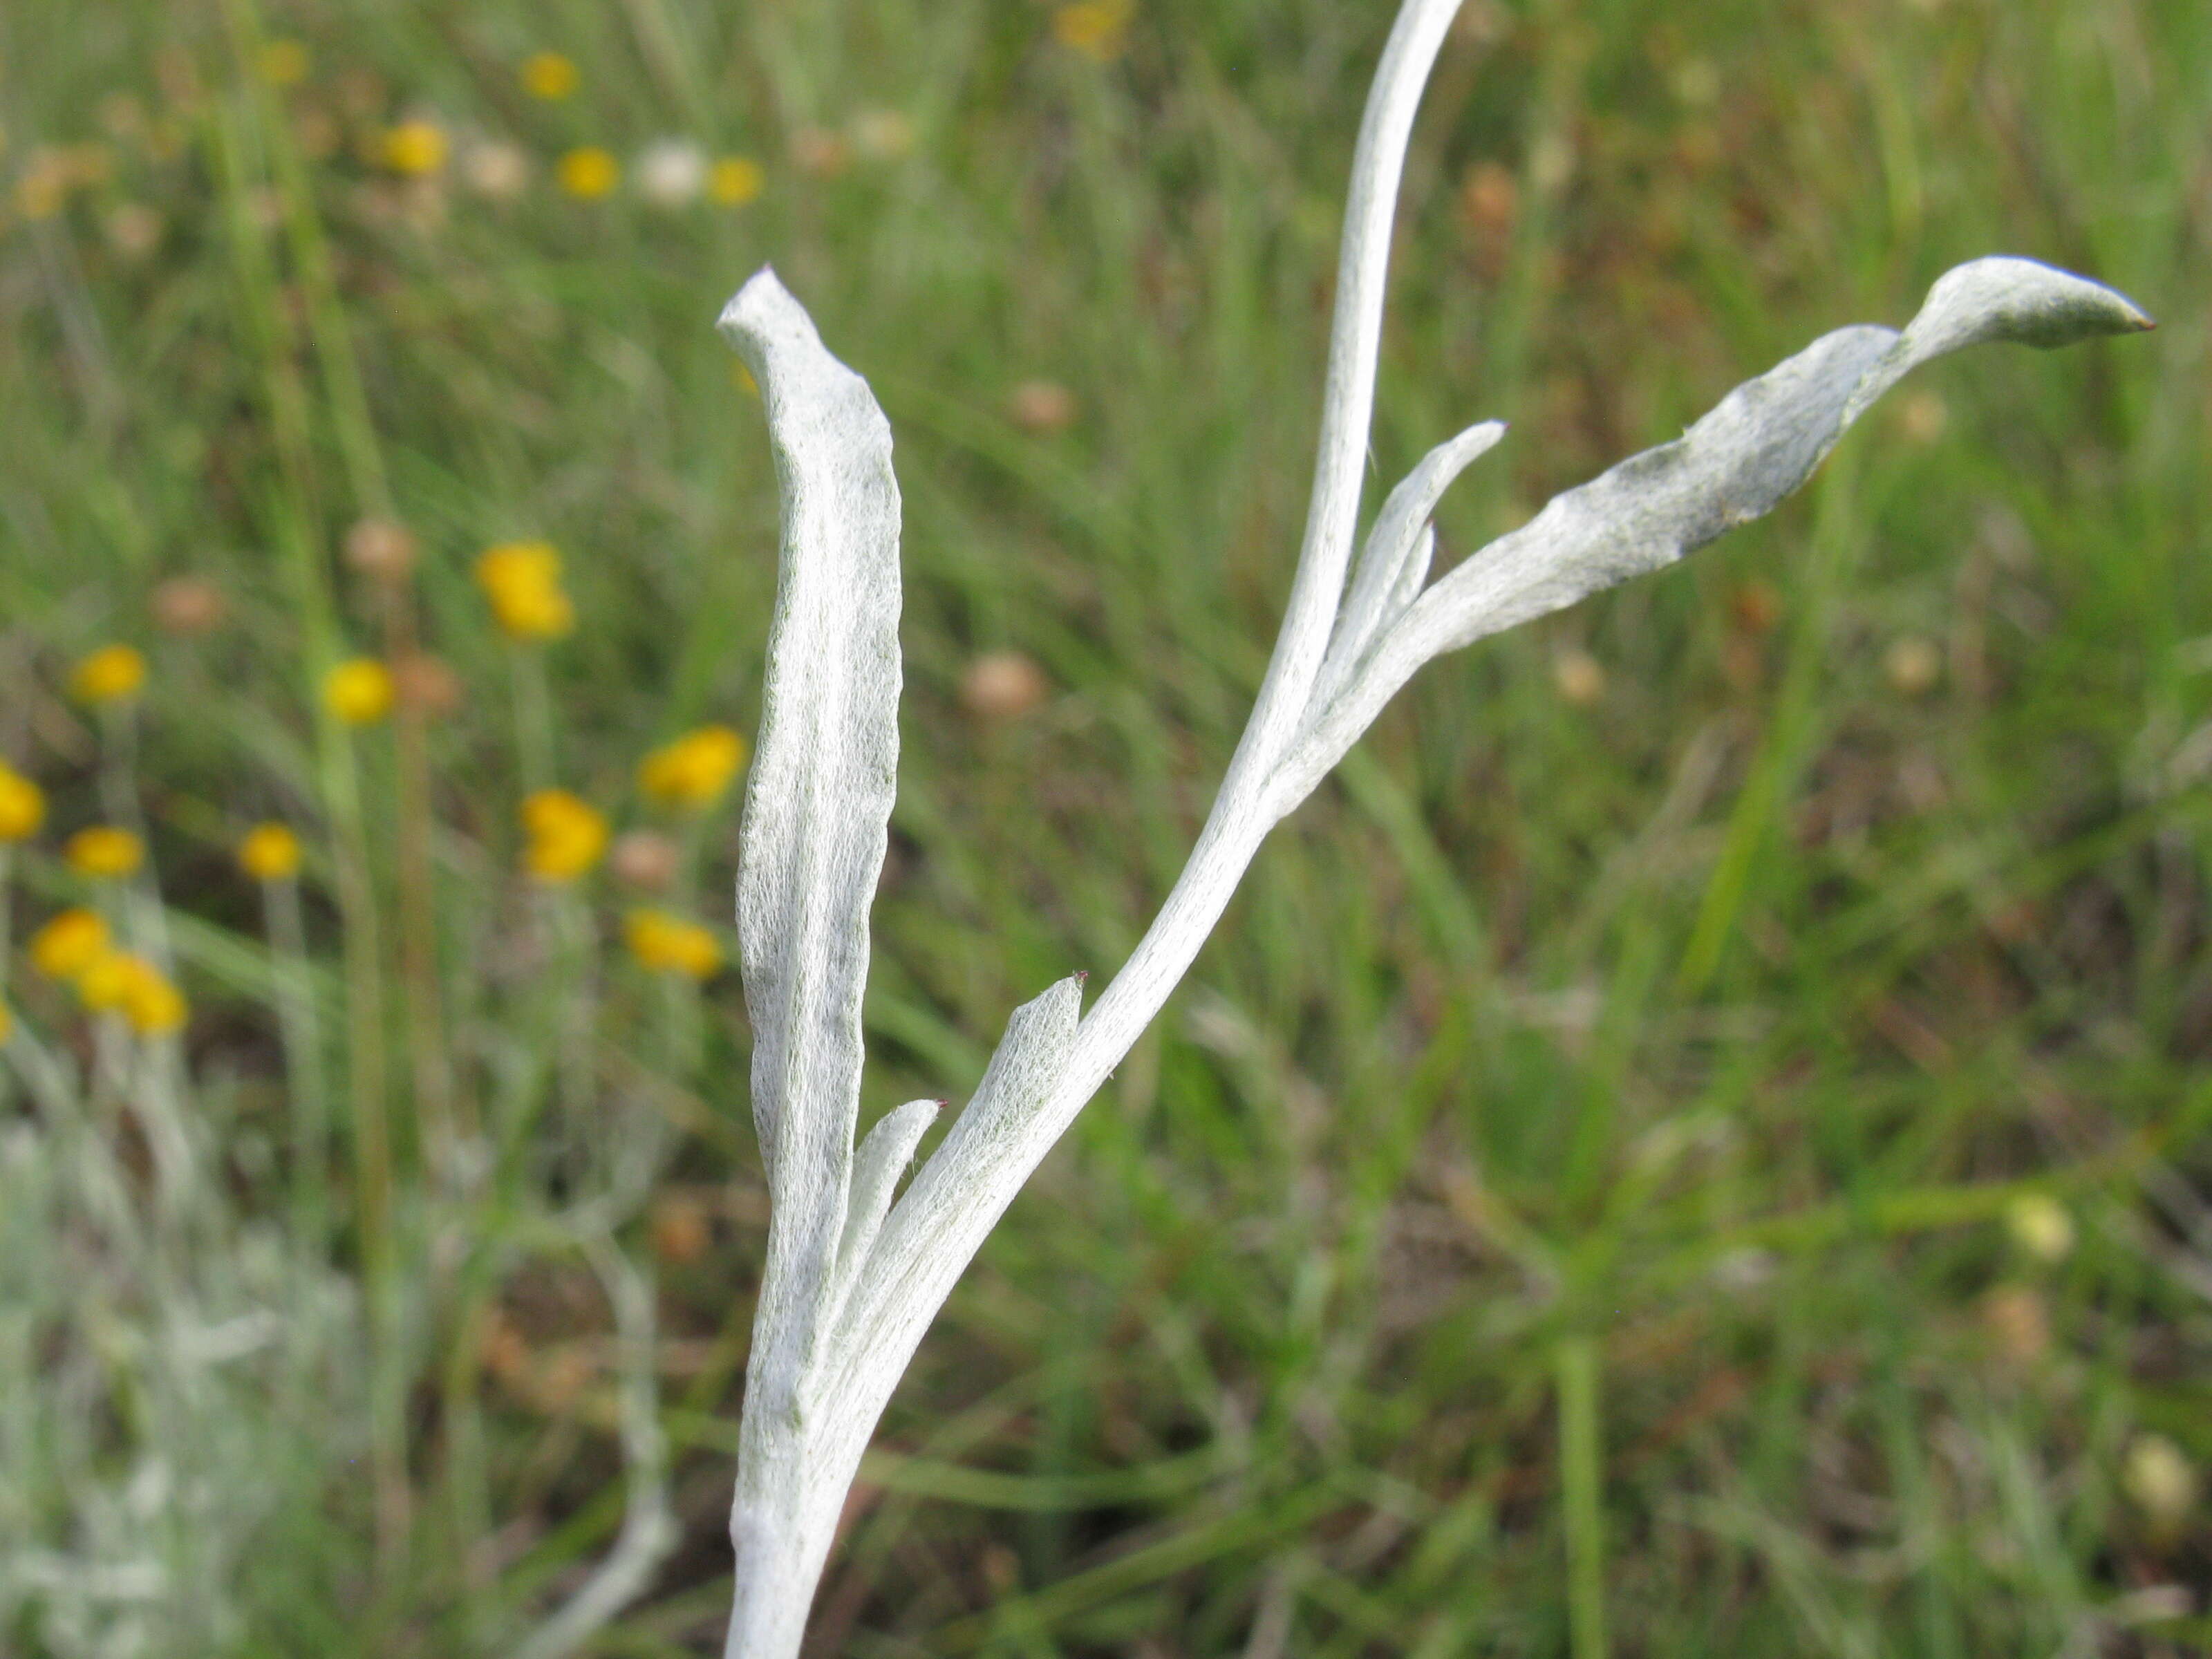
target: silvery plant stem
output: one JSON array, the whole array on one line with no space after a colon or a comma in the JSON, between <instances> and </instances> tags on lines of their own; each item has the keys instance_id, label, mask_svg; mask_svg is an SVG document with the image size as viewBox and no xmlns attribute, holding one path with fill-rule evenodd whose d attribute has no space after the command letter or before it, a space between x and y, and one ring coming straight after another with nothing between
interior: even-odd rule
<instances>
[{"instance_id":1,"label":"silvery plant stem","mask_svg":"<svg viewBox=\"0 0 2212 1659\"><path fill-rule=\"evenodd\" d=\"M1913 367L1969 343L2007 340L2046 347L2152 326L2133 303L2110 289L2022 258L1980 258L1943 276L1909 326L1841 329L1732 392L1680 439L1620 464L1431 582L1434 507L1459 473L1504 435L1498 422L1478 423L1438 446L1387 496L1362 542L1357 536L1394 206L1415 109L1459 0L1405 0L1382 57L1357 145L1344 234L1311 508L1280 635L1247 727L1189 861L1134 953L1085 1015L1080 975L1062 980L1015 1011L978 1088L901 1194L897 1185L945 1103L921 1099L896 1109L856 1139L869 909L883 859L896 766L900 507L889 426L863 379L829 354L802 306L764 269L726 308L721 325L761 386L783 506L777 597L741 839L738 914L741 966L753 1031L752 1104L772 1209L748 1369L732 1524L736 1581L727 1659L789 1659L799 1651L809 1608L866 1442L931 1320L1018 1189L1158 1012L1196 956L1269 830L1311 792L1407 678L1431 658L1669 563L1776 506L1805 480L1867 407Z\"/></svg>"}]
</instances>

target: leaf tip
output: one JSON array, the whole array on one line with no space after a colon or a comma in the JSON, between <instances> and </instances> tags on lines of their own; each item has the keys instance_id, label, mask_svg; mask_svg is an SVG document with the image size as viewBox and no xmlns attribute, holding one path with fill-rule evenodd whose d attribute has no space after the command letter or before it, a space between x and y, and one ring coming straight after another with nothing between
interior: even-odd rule
<instances>
[{"instance_id":1,"label":"leaf tip","mask_svg":"<svg viewBox=\"0 0 2212 1659\"><path fill-rule=\"evenodd\" d=\"M730 343L742 352L748 340L757 336L771 313L784 306L796 304L770 264L764 264L746 281L725 305L718 318L716 328Z\"/></svg>"},{"instance_id":2,"label":"leaf tip","mask_svg":"<svg viewBox=\"0 0 2212 1659\"><path fill-rule=\"evenodd\" d=\"M2006 339L2048 349L2102 336L2141 333L2156 325L2131 298L2112 287L2037 261L2014 256L1996 256L1972 261L1946 274L1931 290L1922 313L1909 330L1915 362L1977 340Z\"/></svg>"}]
</instances>

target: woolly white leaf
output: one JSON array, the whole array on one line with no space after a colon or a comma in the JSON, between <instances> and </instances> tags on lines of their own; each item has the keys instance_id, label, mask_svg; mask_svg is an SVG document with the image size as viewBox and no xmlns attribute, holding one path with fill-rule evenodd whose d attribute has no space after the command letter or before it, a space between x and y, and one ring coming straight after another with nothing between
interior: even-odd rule
<instances>
[{"instance_id":1,"label":"woolly white leaf","mask_svg":"<svg viewBox=\"0 0 2212 1659\"><path fill-rule=\"evenodd\" d=\"M1427 78L1461 0L1404 0L1383 47L1356 141L1344 222L1312 491L1306 526L1279 635L1220 798L1231 804L1247 799L1302 730L1341 603L1355 536L1366 462L1394 216L1410 133Z\"/></svg>"},{"instance_id":2,"label":"woolly white leaf","mask_svg":"<svg viewBox=\"0 0 2212 1659\"><path fill-rule=\"evenodd\" d=\"M864 380L826 352L809 317L768 269L746 283L724 313L720 325L754 372L764 400L782 501L782 542L761 721L741 830L738 914L744 993L755 1036L752 1105L779 1215L835 1193L830 1243L838 1237L862 1060L860 1018L868 952L867 915L882 865L895 784L901 666L897 639L899 495L890 462L890 429Z\"/></svg>"},{"instance_id":3,"label":"woolly white leaf","mask_svg":"<svg viewBox=\"0 0 2212 1659\"><path fill-rule=\"evenodd\" d=\"M1024 1165L1006 1186L1006 1165L1020 1152L1040 1109L1049 1098L1065 1065L1079 1017L1083 975L1061 980L1015 1010L973 1097L957 1119L944 1142L919 1174L889 1224L894 1229L910 1218L942 1230L947 1209L990 1206L994 1221L1028 1171ZM881 1239L884 1258L892 1255L890 1231Z\"/></svg>"},{"instance_id":4,"label":"woolly white leaf","mask_svg":"<svg viewBox=\"0 0 2212 1659\"><path fill-rule=\"evenodd\" d=\"M731 1519L738 1577L725 1659L784 1659L798 1651L807 1603L831 1543L842 1501L871 1432L933 1315L1036 1162L1030 1150L1056 1135L1042 1115L1065 1071L1079 1008L1080 979L1071 977L1017 1010L977 1091L946 1138L883 1222L837 1309L837 1330L807 1375L806 1395L782 1421L757 1401L750 1370L741 1437L738 1489Z\"/></svg>"},{"instance_id":5,"label":"woolly white leaf","mask_svg":"<svg viewBox=\"0 0 2212 1659\"><path fill-rule=\"evenodd\" d=\"M843 1237L839 1247L836 1273L840 1290L832 1295L833 1304L842 1300L843 1290L860 1270L890 1205L898 1179L911 1162L921 1138L938 1116L943 1103L933 1099L918 1099L898 1107L878 1121L860 1144L855 1158Z\"/></svg>"},{"instance_id":6,"label":"woolly white leaf","mask_svg":"<svg viewBox=\"0 0 2212 1659\"><path fill-rule=\"evenodd\" d=\"M844 1230L861 1065L861 1012L868 952L867 915L884 859L896 763L899 501L888 423L863 380L828 353L806 313L765 268L731 301L720 325L751 368L763 397L783 507L779 580L769 635L763 714L741 830L738 911L743 983L754 1032L753 1110L771 1194L769 1233L750 1354L732 1527L738 1573L729 1651L744 1656L795 1653L805 1607L793 1584L811 1585L834 1528L836 1504L817 1485L830 1467L811 1456L819 1410L811 1378L827 1346L830 1277Z\"/></svg>"},{"instance_id":7,"label":"woolly white leaf","mask_svg":"<svg viewBox=\"0 0 2212 1659\"><path fill-rule=\"evenodd\" d=\"M828 1384L849 1413L872 1425L933 1313L1059 1130L1044 1115L1065 1076L1080 1015L1082 975L1065 978L1015 1011L973 1097L884 1221L846 1306L840 1346L842 1374Z\"/></svg>"},{"instance_id":8,"label":"woolly white leaf","mask_svg":"<svg viewBox=\"0 0 2212 1659\"><path fill-rule=\"evenodd\" d=\"M1425 526L1414 552L1402 562L1394 589L1382 611L1380 626L1386 628L1398 618L1417 599L1425 587L1433 562L1437 544L1436 532L1432 526Z\"/></svg>"},{"instance_id":9,"label":"woolly white leaf","mask_svg":"<svg viewBox=\"0 0 2212 1659\"><path fill-rule=\"evenodd\" d=\"M1936 357L1977 343L2009 341L2049 350L2097 337L2148 331L2156 325L2131 300L2114 289L2040 263L2015 257L1993 255L1956 267L1939 279L1889 355L1862 384L1842 419L1846 427L1910 370Z\"/></svg>"},{"instance_id":10,"label":"woolly white leaf","mask_svg":"<svg viewBox=\"0 0 2212 1659\"><path fill-rule=\"evenodd\" d=\"M1323 710L1353 671L1374 638L1419 592L1434 548L1428 520L1446 489L1474 460L1497 444L1506 431L1503 422L1480 422L1431 451L1388 497L1361 550L1351 586L1312 694L1310 708Z\"/></svg>"},{"instance_id":11,"label":"woolly white leaf","mask_svg":"<svg viewBox=\"0 0 2212 1659\"><path fill-rule=\"evenodd\" d=\"M2131 301L2106 287L2026 259L1991 257L1956 268L1939 281L1905 331L1865 325L1838 330L1729 395L1680 439L1627 459L1591 482L1554 498L1532 521L1476 553L1429 588L1376 643L1364 666L1280 769L1271 789L1271 810L1279 816L1302 799L1410 675L1434 655L1520 624L1638 574L1664 567L1733 528L1764 515L1801 485L1870 403L1917 364L1969 344L2006 340L2046 347L2154 326Z\"/></svg>"}]
</instances>

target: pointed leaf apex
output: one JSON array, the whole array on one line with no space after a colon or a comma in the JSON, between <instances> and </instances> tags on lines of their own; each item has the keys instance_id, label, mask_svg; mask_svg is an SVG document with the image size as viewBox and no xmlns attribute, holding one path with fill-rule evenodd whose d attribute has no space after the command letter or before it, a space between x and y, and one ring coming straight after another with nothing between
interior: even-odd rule
<instances>
[{"instance_id":1,"label":"pointed leaf apex","mask_svg":"<svg viewBox=\"0 0 2212 1659\"><path fill-rule=\"evenodd\" d=\"M757 327L762 313L775 307L778 301L795 303L770 264L763 264L727 301L717 319L717 328L733 346L738 345L743 337Z\"/></svg>"},{"instance_id":2,"label":"pointed leaf apex","mask_svg":"<svg viewBox=\"0 0 2212 1659\"><path fill-rule=\"evenodd\" d=\"M2008 340L2051 349L2099 336L2143 332L2155 325L2127 295L2106 285L2030 259L1998 255L1972 261L1948 272L1933 286L1920 313L1906 332L1910 356L1916 362L1980 340Z\"/></svg>"}]
</instances>

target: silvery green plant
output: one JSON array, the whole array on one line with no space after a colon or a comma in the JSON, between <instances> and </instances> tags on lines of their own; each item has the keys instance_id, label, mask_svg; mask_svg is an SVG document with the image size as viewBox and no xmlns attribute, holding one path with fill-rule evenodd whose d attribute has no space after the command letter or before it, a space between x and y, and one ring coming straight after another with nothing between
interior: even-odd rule
<instances>
[{"instance_id":1,"label":"silvery green plant","mask_svg":"<svg viewBox=\"0 0 2212 1659\"><path fill-rule=\"evenodd\" d=\"M737 908L744 988L754 1032L752 1106L773 1206L744 1402L732 1531L737 1567L729 1659L787 1659L799 1650L807 1611L867 1439L931 1320L1020 1187L1159 1009L1200 949L1269 830L1304 799L1415 671L1432 658L1665 565L1772 508L1799 486L1870 404L1918 364L1972 343L2009 340L2046 348L2153 326L2132 302L2111 289L2021 258L1983 258L1945 274L1903 332L1872 325L1840 329L1733 392L1683 435L1554 499L1534 519L1430 582L1435 505L1456 476L1504 435L1498 422L1478 424L1434 449L1388 497L1353 557L1374 387L1391 222L1414 109L1459 0L1405 0L1381 60L1357 143L1341 252L1311 508L1285 619L1253 713L1188 865L1132 957L1085 1013L1078 975L1017 1009L978 1088L902 1195L896 1186L944 1103L920 1099L892 1110L856 1142L869 908L884 856L896 763L900 506L888 422L862 379L829 354L798 301L764 268L731 301L720 324L762 387L782 501L780 583L769 641L763 715L743 823Z\"/></svg>"}]
</instances>

